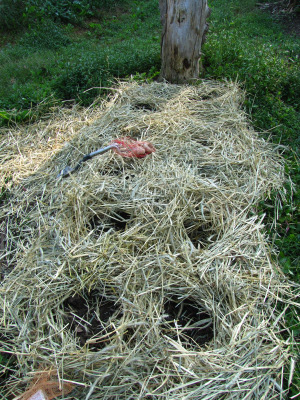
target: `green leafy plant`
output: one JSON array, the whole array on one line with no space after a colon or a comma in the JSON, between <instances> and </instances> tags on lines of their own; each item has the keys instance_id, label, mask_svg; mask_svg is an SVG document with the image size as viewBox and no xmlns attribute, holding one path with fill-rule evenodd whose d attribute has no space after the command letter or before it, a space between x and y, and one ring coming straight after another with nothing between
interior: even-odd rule
<instances>
[{"instance_id":1,"label":"green leafy plant","mask_svg":"<svg viewBox=\"0 0 300 400\"><path fill-rule=\"evenodd\" d=\"M59 2L52 0L27 0L26 2L25 11L23 15L25 21L29 24L35 20L41 21L45 18L50 19L56 22L70 23L78 23L82 17L87 16L93 16L92 7L89 1L85 0L60 0Z\"/></svg>"},{"instance_id":2,"label":"green leafy plant","mask_svg":"<svg viewBox=\"0 0 300 400\"><path fill-rule=\"evenodd\" d=\"M24 35L20 42L21 45L30 49L49 49L56 50L63 46L70 44L70 40L65 34L63 30L56 24L50 20L43 20L37 27L31 28Z\"/></svg>"},{"instance_id":3,"label":"green leafy plant","mask_svg":"<svg viewBox=\"0 0 300 400\"><path fill-rule=\"evenodd\" d=\"M104 30L101 24L99 23L89 23L89 27L92 32L93 32L96 37L100 37L104 34Z\"/></svg>"},{"instance_id":4,"label":"green leafy plant","mask_svg":"<svg viewBox=\"0 0 300 400\"><path fill-rule=\"evenodd\" d=\"M134 43L128 42L113 45L101 53L95 52L89 52L83 55L78 61L76 65L70 64L60 75L55 81L53 86L56 91L57 96L63 99L75 99L84 103L82 104L89 104L95 97L104 91L96 88L109 87L115 78L122 78L140 72L153 70L153 68L159 68L160 61L159 54L159 50L156 44L151 41L145 49L143 42L135 41ZM89 90L94 87L95 89Z\"/></svg>"},{"instance_id":5,"label":"green leafy plant","mask_svg":"<svg viewBox=\"0 0 300 400\"><path fill-rule=\"evenodd\" d=\"M23 17L24 5L22 0L2 0L0 3L0 32L9 31L15 31L23 26Z\"/></svg>"}]
</instances>

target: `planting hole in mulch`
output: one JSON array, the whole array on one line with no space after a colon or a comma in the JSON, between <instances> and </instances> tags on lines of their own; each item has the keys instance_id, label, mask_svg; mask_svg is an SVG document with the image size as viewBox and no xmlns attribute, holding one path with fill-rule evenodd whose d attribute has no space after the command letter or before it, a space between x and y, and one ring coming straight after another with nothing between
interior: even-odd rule
<instances>
[{"instance_id":1,"label":"planting hole in mulch","mask_svg":"<svg viewBox=\"0 0 300 400\"><path fill-rule=\"evenodd\" d=\"M202 101L211 100L217 98L219 95L217 91L212 91L212 92L205 94L207 95L202 95L201 98Z\"/></svg>"},{"instance_id":2,"label":"planting hole in mulch","mask_svg":"<svg viewBox=\"0 0 300 400\"><path fill-rule=\"evenodd\" d=\"M175 297L172 297L164 303L164 310L167 315L165 324L163 324L163 330L165 334L175 340L179 339L182 344L189 346L202 346L211 341L214 337L213 326L213 318L207 311L194 301L190 299L181 300Z\"/></svg>"},{"instance_id":3,"label":"planting hole in mulch","mask_svg":"<svg viewBox=\"0 0 300 400\"><path fill-rule=\"evenodd\" d=\"M134 178L135 176L135 174L131 173L133 174L128 174L125 176L125 180L130 180Z\"/></svg>"},{"instance_id":4,"label":"planting hole in mulch","mask_svg":"<svg viewBox=\"0 0 300 400\"><path fill-rule=\"evenodd\" d=\"M184 222L184 226L187 235L191 241L193 245L197 248L199 247L202 248L215 241L217 237L217 233L215 231L208 223L204 224L199 221L186 221Z\"/></svg>"},{"instance_id":5,"label":"planting hole in mulch","mask_svg":"<svg viewBox=\"0 0 300 400\"><path fill-rule=\"evenodd\" d=\"M104 232L107 232L112 229L115 231L123 231L126 229L126 225L131 218L130 214L122 210L116 210L113 216L109 217L104 215L100 215L96 214L91 217L87 225L87 227L90 231L94 231L95 234L100 234Z\"/></svg>"},{"instance_id":6,"label":"planting hole in mulch","mask_svg":"<svg viewBox=\"0 0 300 400\"><path fill-rule=\"evenodd\" d=\"M137 103L132 106L134 110L135 109L136 109L144 111L157 111L156 106L154 104L148 103Z\"/></svg>"},{"instance_id":7,"label":"planting hole in mulch","mask_svg":"<svg viewBox=\"0 0 300 400\"><path fill-rule=\"evenodd\" d=\"M113 177L116 176L121 176L122 174L122 169L118 168L114 169L105 170L107 169L105 169L101 170L100 168L99 174L103 176L108 176L108 175Z\"/></svg>"},{"instance_id":8,"label":"planting hole in mulch","mask_svg":"<svg viewBox=\"0 0 300 400\"><path fill-rule=\"evenodd\" d=\"M97 338L107 333L106 323L114 314L121 315L120 308L114 301L108 299L95 290L88 294L84 293L81 295L77 294L66 299L63 304L64 310L64 321L69 324L69 329L74 332L79 340L80 345L84 346L87 341L93 337ZM97 349L106 346L105 342L100 340L93 342L93 348Z\"/></svg>"}]
</instances>

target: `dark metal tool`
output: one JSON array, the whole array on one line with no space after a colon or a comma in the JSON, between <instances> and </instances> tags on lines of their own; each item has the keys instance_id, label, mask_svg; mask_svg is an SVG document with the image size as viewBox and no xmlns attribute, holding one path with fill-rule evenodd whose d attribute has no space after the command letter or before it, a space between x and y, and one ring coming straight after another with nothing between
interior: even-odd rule
<instances>
[{"instance_id":1,"label":"dark metal tool","mask_svg":"<svg viewBox=\"0 0 300 400\"><path fill-rule=\"evenodd\" d=\"M80 168L82 163L100 154L102 154L112 149L118 149L119 147L118 143L114 143L107 146L96 151L90 153L84 156L77 164L74 168L73 168L69 166L65 167L57 176L57 178L63 177L62 178L68 177L71 174L76 171Z\"/></svg>"}]
</instances>

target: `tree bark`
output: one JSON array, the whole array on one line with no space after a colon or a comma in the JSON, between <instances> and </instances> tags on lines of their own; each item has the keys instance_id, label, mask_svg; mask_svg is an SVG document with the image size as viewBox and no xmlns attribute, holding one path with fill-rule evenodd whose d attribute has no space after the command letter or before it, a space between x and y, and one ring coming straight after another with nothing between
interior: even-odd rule
<instances>
[{"instance_id":1,"label":"tree bark","mask_svg":"<svg viewBox=\"0 0 300 400\"><path fill-rule=\"evenodd\" d=\"M199 78L199 62L201 55L201 47L205 40L205 36L208 29L208 25L206 20L210 12L210 10L207 4L207 0L159 0L161 18L161 22L163 27L161 42L161 58L162 62L161 69L161 78L165 79L171 83L187 83Z\"/></svg>"}]
</instances>

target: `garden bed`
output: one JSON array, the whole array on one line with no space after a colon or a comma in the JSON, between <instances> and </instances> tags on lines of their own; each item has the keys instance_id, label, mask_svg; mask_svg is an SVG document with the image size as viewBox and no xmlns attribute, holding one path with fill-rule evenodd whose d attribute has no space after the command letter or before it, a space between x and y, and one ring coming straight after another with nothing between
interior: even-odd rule
<instances>
[{"instance_id":1,"label":"garden bed","mask_svg":"<svg viewBox=\"0 0 300 400\"><path fill-rule=\"evenodd\" d=\"M47 120L22 128L8 129L1 139L2 155L1 172L7 192L0 214L1 227L5 237L4 277L0 295L2 349L17 356L18 368L6 384L6 395L25 399L35 391L56 385L56 396L63 387L72 398L101 399L135 399L142 398L181 399L210 399L281 398L283 375L289 373L291 358L289 343L282 335L284 328L284 312L279 314L278 303L293 304L294 298L291 286L272 259L272 248L265 235L261 218L255 214L255 206L274 190L281 190L285 179L282 159L274 147L254 133L240 107L244 95L236 85L204 81L195 86L124 83L115 88L109 101L96 109L63 111ZM57 178L60 171L68 165L76 165L83 155L109 144L114 138L129 137L139 140L148 140L157 150L143 159L121 157L112 152L94 158L82 164L80 169L66 178Z\"/></svg>"}]
</instances>

